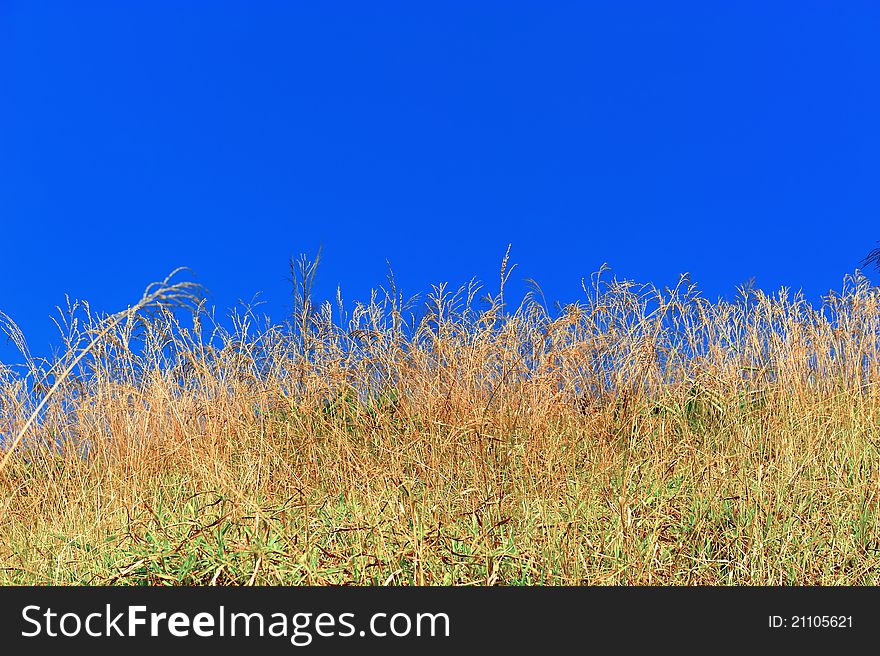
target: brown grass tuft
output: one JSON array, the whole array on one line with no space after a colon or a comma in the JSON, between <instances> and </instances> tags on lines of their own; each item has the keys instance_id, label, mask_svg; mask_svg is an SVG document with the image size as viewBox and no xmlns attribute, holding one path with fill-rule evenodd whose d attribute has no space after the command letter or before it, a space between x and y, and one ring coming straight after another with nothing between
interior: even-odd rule
<instances>
[{"instance_id":1,"label":"brown grass tuft","mask_svg":"<svg viewBox=\"0 0 880 656\"><path fill-rule=\"evenodd\" d=\"M509 311L500 293L480 305L476 283L454 291L440 284L426 297L428 312L419 319L392 284L347 314L343 307L300 299L298 315L285 325L266 325L250 309L232 314L232 329L223 328L198 300L196 287L166 280L121 314L96 318L83 305L70 308L69 351L51 364L27 358L22 375L0 365L0 434L7 436L0 468L0 582L47 584L683 584L877 584L879 483L877 383L880 379L880 295L857 273L819 309L785 290L773 295L745 288L734 301L708 302L685 277L673 290L604 278L600 271L585 288L585 301L551 313L533 295Z\"/></svg>"}]
</instances>

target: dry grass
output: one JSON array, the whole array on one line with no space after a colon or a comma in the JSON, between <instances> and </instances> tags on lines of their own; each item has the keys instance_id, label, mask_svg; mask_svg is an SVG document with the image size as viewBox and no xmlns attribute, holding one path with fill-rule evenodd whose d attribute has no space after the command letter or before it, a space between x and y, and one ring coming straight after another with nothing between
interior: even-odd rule
<instances>
[{"instance_id":1,"label":"dry grass","mask_svg":"<svg viewBox=\"0 0 880 656\"><path fill-rule=\"evenodd\" d=\"M227 331L198 303L188 312L169 308L168 301L194 301L191 287L111 317L94 317L86 306L72 306L63 325L69 351L51 364L26 357L24 370L0 366L0 434L6 435L6 465L0 472L0 582L8 584L688 584L877 584L878 580L880 294L856 273L817 310L796 295L745 290L733 301L708 302L686 280L666 291L593 275L583 302L550 313L531 295L516 309L505 309L501 292L481 302L475 284L453 292L439 285L426 299L431 311L415 318L392 282L347 315L341 303L312 306L308 263L301 262L295 317L286 325L267 325L248 309L235 314ZM23 339L7 317L3 323L24 349Z\"/></svg>"}]
</instances>

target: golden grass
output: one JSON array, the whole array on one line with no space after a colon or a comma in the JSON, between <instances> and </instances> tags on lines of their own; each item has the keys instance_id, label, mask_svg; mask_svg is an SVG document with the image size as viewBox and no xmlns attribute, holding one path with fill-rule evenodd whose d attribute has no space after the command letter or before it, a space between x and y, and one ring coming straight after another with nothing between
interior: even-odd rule
<instances>
[{"instance_id":1,"label":"golden grass","mask_svg":"<svg viewBox=\"0 0 880 656\"><path fill-rule=\"evenodd\" d=\"M268 325L249 310L233 314L227 331L199 304L175 310L168 303L192 302L195 288L164 284L120 316L94 317L85 306L72 306L64 326L69 351L51 364L27 358L23 371L0 365L0 434L7 436L0 474L0 582L8 584L663 584L877 584L878 578L880 295L858 272L818 310L797 295L745 290L733 301L707 302L686 279L666 290L593 276L582 303L550 312L531 294L514 310L503 307L504 269L500 293L480 303L474 283L453 293L439 285L426 297L430 312L415 318L393 283L347 314L342 304L311 305L308 275L299 280L296 316L285 325ZM7 317L3 325L24 346Z\"/></svg>"}]
</instances>

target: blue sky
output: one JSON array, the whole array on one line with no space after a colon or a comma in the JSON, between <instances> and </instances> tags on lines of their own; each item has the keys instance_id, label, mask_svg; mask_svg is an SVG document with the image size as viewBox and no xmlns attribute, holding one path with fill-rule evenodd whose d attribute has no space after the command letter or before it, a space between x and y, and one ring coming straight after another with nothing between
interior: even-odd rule
<instances>
[{"instance_id":1,"label":"blue sky","mask_svg":"<svg viewBox=\"0 0 880 656\"><path fill-rule=\"evenodd\" d=\"M475 275L495 289L501 257L510 242L514 292L534 277L550 300L579 301L581 280L607 262L618 277L671 285L686 270L710 298L728 294L753 275L762 289L801 288L812 298L837 288L880 238L880 38L880 5L875 2L406 2L48 2L1 0L0 22L0 308L20 323L34 351L45 354L58 332L48 317L67 294L110 312L137 300L146 285L182 265L192 268L220 311L262 292L263 311L280 320L290 308L289 257L324 247L315 292L329 298L340 285L346 300L362 299L385 280L388 259L404 292L425 292L436 282L462 283Z\"/></svg>"}]
</instances>

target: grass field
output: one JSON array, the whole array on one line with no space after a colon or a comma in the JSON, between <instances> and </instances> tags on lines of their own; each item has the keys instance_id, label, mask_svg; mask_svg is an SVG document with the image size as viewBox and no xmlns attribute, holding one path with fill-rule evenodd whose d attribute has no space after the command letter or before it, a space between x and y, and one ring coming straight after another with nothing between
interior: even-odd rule
<instances>
[{"instance_id":1,"label":"grass field","mask_svg":"<svg viewBox=\"0 0 880 656\"><path fill-rule=\"evenodd\" d=\"M87 305L71 306L61 327L68 349L52 363L23 356L25 367L0 366L0 434L5 436L0 478L0 582L7 584L229 585L313 584L598 585L878 584L880 490L880 293L856 273L818 309L791 293L742 289L734 301L708 301L685 279L673 290L615 280L602 271L585 281L582 303L549 310L536 291L516 306L505 305L506 262L490 296L472 284L456 291L438 286L417 302L406 302L390 279L370 300L347 312L341 302L313 306L310 289L315 267L303 259L295 271L296 311L288 323L268 326L253 311L241 310L224 329L199 300L199 288L170 280L149 289L140 303L115 316L93 316ZM7 332L26 351L22 337L10 318L0 315Z\"/></svg>"}]
</instances>

